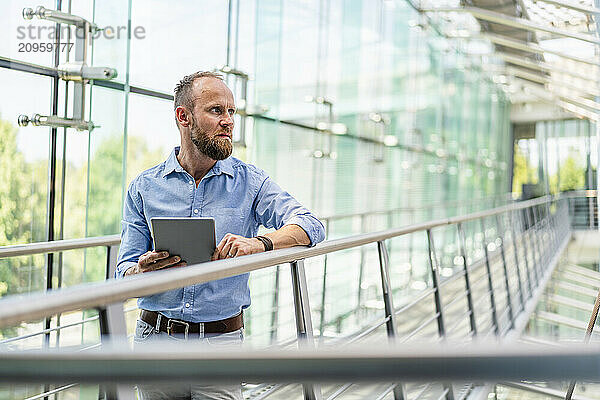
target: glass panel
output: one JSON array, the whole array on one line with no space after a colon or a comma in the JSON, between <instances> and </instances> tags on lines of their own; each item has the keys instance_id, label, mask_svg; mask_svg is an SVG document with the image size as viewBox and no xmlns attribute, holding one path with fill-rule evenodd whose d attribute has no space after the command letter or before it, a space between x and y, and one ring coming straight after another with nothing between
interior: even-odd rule
<instances>
[{"instance_id":1,"label":"glass panel","mask_svg":"<svg viewBox=\"0 0 600 400\"><path fill-rule=\"evenodd\" d=\"M175 146L179 146L180 140L179 132L175 123L172 102L130 93L127 120L127 165L126 186L136 176L144 170L153 166L165 160Z\"/></svg>"},{"instance_id":2,"label":"glass panel","mask_svg":"<svg viewBox=\"0 0 600 400\"><path fill-rule=\"evenodd\" d=\"M31 63L49 66L54 66L54 59L52 48L48 49L47 44L53 45L56 32L54 23L48 21L40 20L36 17L31 20L25 20L22 15L22 12L25 7L32 7L43 6L49 9L54 9L54 1L50 0L42 0L30 4L26 2L18 1L4 1L0 2L0 13L3 17L2 24L0 24L0 35L3 39L0 43L0 56ZM40 48L40 44L44 44L43 48Z\"/></svg>"},{"instance_id":3,"label":"glass panel","mask_svg":"<svg viewBox=\"0 0 600 400\"><path fill-rule=\"evenodd\" d=\"M51 79L47 78L0 68L0 85L3 89L3 98L0 102L0 170L2 175L0 189L0 246L41 241L46 241L46 208L48 165L49 129L44 127L17 127L17 119L20 113L30 115L37 112L44 113L49 107ZM44 256L37 255L23 257L0 259L0 296L40 290L45 286Z\"/></svg>"},{"instance_id":4,"label":"glass panel","mask_svg":"<svg viewBox=\"0 0 600 400\"><path fill-rule=\"evenodd\" d=\"M201 70L212 70L225 64L227 48L227 16L228 8L224 3L217 7L212 0L190 0L174 2L132 0L132 12L131 21L132 27L142 27L146 33L145 38L131 41L131 51L130 80L131 84L171 93L176 83L185 75ZM181 23L182 16L195 23Z\"/></svg>"}]
</instances>

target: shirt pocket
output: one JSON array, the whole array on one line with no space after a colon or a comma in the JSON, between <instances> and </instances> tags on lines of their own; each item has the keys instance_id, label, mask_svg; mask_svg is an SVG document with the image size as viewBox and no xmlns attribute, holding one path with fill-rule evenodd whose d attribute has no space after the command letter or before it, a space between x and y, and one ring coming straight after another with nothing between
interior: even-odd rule
<instances>
[{"instance_id":1,"label":"shirt pocket","mask_svg":"<svg viewBox=\"0 0 600 400\"><path fill-rule=\"evenodd\" d=\"M244 228L247 216L243 209L231 207L224 207L220 208L216 208L212 210L205 210L203 214L207 217L212 217L215 221L215 227L217 243L218 244L225 234L230 233L238 235L245 236L246 233Z\"/></svg>"}]
</instances>

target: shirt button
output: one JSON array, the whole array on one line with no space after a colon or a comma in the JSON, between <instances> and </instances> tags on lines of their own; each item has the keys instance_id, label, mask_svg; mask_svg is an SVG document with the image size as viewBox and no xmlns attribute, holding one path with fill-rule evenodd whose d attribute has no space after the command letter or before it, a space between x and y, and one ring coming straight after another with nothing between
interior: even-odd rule
<instances>
[{"instance_id":1,"label":"shirt button","mask_svg":"<svg viewBox=\"0 0 600 400\"><path fill-rule=\"evenodd\" d=\"M194 182L193 181L189 181L189 184L192 185L193 185Z\"/></svg>"},{"instance_id":2,"label":"shirt button","mask_svg":"<svg viewBox=\"0 0 600 400\"><path fill-rule=\"evenodd\" d=\"M199 210L197 209L195 209L193 210L194 214L198 214Z\"/></svg>"},{"instance_id":3,"label":"shirt button","mask_svg":"<svg viewBox=\"0 0 600 400\"><path fill-rule=\"evenodd\" d=\"M190 303L185 303L185 307L188 308L190 307Z\"/></svg>"}]
</instances>

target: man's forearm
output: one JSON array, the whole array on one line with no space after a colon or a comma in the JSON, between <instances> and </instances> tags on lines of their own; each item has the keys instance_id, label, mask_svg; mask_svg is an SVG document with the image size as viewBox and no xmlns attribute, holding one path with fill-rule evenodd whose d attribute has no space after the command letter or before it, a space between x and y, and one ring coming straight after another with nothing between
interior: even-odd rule
<instances>
[{"instance_id":1,"label":"man's forearm","mask_svg":"<svg viewBox=\"0 0 600 400\"><path fill-rule=\"evenodd\" d=\"M273 242L274 249L279 249L302 245L306 246L310 245L310 240L306 232L298 225L294 224L286 225L275 231L263 235L267 237Z\"/></svg>"},{"instance_id":2,"label":"man's forearm","mask_svg":"<svg viewBox=\"0 0 600 400\"><path fill-rule=\"evenodd\" d=\"M212 260L216 260L259 253L265 251L265 246L262 241L257 238L248 238L238 235L227 233L223 238L213 253ZM273 245L273 249L281 249L296 246L304 245L306 246L311 244L309 237L302 227L295 224L285 225L276 231L264 235L272 241Z\"/></svg>"}]
</instances>

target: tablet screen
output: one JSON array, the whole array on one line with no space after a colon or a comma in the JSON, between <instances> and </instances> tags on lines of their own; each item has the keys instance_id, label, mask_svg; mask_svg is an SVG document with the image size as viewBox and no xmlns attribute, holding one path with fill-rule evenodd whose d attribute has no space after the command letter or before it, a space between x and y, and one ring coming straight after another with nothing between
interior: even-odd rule
<instances>
[{"instance_id":1,"label":"tablet screen","mask_svg":"<svg viewBox=\"0 0 600 400\"><path fill-rule=\"evenodd\" d=\"M157 217L151 219L152 231L155 251L168 251L171 256L177 255L189 265L210 261L216 247L215 230L215 223L213 218L186 217Z\"/></svg>"}]
</instances>

